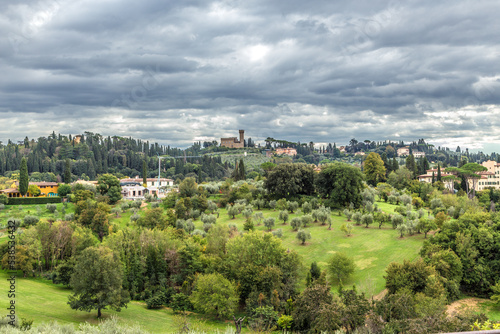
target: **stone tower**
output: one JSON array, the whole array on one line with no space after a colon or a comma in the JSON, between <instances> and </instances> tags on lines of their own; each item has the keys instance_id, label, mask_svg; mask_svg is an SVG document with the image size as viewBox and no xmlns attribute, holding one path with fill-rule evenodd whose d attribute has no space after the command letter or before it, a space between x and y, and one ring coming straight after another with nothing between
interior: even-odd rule
<instances>
[{"instance_id":1,"label":"stone tower","mask_svg":"<svg viewBox=\"0 0 500 334\"><path fill-rule=\"evenodd\" d=\"M240 143L244 143L244 130L239 130L239 139Z\"/></svg>"}]
</instances>

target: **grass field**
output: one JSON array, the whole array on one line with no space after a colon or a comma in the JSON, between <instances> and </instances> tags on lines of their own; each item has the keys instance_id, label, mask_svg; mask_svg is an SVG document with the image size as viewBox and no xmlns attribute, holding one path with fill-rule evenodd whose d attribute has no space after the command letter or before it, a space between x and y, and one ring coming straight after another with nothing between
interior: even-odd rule
<instances>
[{"instance_id":1,"label":"grass field","mask_svg":"<svg viewBox=\"0 0 500 334\"><path fill-rule=\"evenodd\" d=\"M332 229L328 231L328 226L322 226L318 223L314 223L307 227L313 237L303 245L296 238L296 234L288 222L285 226L278 220L279 210L261 210L266 218L271 217L276 219L274 230L281 228L283 232L282 240L285 247L296 251L301 255L304 266L304 270L308 270L312 262L316 261L321 269L326 269L327 263L332 254L336 252L343 252L354 259L357 268L351 280L345 283L349 285L355 284L358 290L364 292L370 296L380 293L384 289L385 283L383 276L386 268L391 262L400 262L417 258L424 239L423 234L417 234L400 239L398 232L389 225L384 225L382 229L378 229L378 224L374 224L367 228L363 226L354 226L352 235L348 237L340 230L340 226L347 221L344 215L338 216L335 211L332 215ZM226 209L221 209L217 224L235 224L239 231L243 231L244 217L238 215L234 220L228 216ZM383 211L389 211L395 206L383 203L377 203L383 205ZM265 225L255 226L255 230L267 231ZM196 228L202 228L202 221L195 221ZM302 215L290 214L289 221L294 217Z\"/></svg>"},{"instance_id":2,"label":"grass field","mask_svg":"<svg viewBox=\"0 0 500 334\"><path fill-rule=\"evenodd\" d=\"M16 281L16 314L21 318L33 319L35 324L39 324L43 322L57 321L61 323L69 323L78 324L82 322L97 324L96 311L88 312L72 310L67 303L71 290L42 279L26 279L18 277ZM167 308L156 310L148 310L144 303L133 301L120 312L108 310L103 311L103 319L110 318L113 314L118 318L120 323L131 325L138 324L141 328L154 333L172 333L177 331L181 325L180 317ZM210 318L204 318L196 314L189 314L187 318L193 329L197 328L208 332L212 332L217 329L222 331L232 323L215 321ZM0 271L0 308L6 311L9 301L7 297L8 285L7 277L9 277L5 271Z\"/></svg>"}]
</instances>

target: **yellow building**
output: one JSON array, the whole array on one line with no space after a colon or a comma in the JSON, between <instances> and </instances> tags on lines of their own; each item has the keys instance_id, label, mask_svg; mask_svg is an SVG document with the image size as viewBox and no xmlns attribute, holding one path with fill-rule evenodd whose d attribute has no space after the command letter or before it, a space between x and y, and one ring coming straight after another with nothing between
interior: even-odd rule
<instances>
[{"instance_id":1,"label":"yellow building","mask_svg":"<svg viewBox=\"0 0 500 334\"><path fill-rule=\"evenodd\" d=\"M29 185L37 185L42 193L37 197L53 197L58 196L58 190L59 184L55 182L30 182ZM18 189L19 183L17 180L14 185L16 187L2 190L0 192L6 195L11 198L14 197L22 197L22 196ZM35 197L28 193L27 192L26 197Z\"/></svg>"}]
</instances>

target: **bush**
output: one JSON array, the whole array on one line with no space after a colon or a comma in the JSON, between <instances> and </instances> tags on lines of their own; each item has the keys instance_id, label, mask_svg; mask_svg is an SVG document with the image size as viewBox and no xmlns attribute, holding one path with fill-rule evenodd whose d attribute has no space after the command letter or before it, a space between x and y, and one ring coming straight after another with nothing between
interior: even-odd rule
<instances>
[{"instance_id":1,"label":"bush","mask_svg":"<svg viewBox=\"0 0 500 334\"><path fill-rule=\"evenodd\" d=\"M283 232L281 228L278 229L272 232L273 235L278 238L282 238L283 234Z\"/></svg>"},{"instance_id":2,"label":"bush","mask_svg":"<svg viewBox=\"0 0 500 334\"><path fill-rule=\"evenodd\" d=\"M178 293L178 294L173 295L170 304L170 306L174 312L186 311L190 311L194 309L190 301L188 296L182 293Z\"/></svg>"},{"instance_id":3,"label":"bush","mask_svg":"<svg viewBox=\"0 0 500 334\"><path fill-rule=\"evenodd\" d=\"M5 209L5 205L4 204L0 204L0 211Z\"/></svg>"},{"instance_id":4,"label":"bush","mask_svg":"<svg viewBox=\"0 0 500 334\"><path fill-rule=\"evenodd\" d=\"M57 206L54 204L47 204L46 207L47 210L52 213L55 213L56 209L57 211Z\"/></svg>"},{"instance_id":5,"label":"bush","mask_svg":"<svg viewBox=\"0 0 500 334\"><path fill-rule=\"evenodd\" d=\"M207 234L203 231L199 229L195 229L191 234L194 236L195 235L202 236L200 237L205 237L206 235Z\"/></svg>"},{"instance_id":6,"label":"bush","mask_svg":"<svg viewBox=\"0 0 500 334\"><path fill-rule=\"evenodd\" d=\"M142 201L140 200L135 201L131 202L130 207L133 208L139 209L141 207L142 203Z\"/></svg>"},{"instance_id":7,"label":"bush","mask_svg":"<svg viewBox=\"0 0 500 334\"><path fill-rule=\"evenodd\" d=\"M73 221L75 216L74 213L69 213L71 214L66 214L64 218L65 221Z\"/></svg>"},{"instance_id":8,"label":"bush","mask_svg":"<svg viewBox=\"0 0 500 334\"><path fill-rule=\"evenodd\" d=\"M161 205L160 204L159 202L154 202L152 203L151 204L151 208L157 208Z\"/></svg>"},{"instance_id":9,"label":"bush","mask_svg":"<svg viewBox=\"0 0 500 334\"><path fill-rule=\"evenodd\" d=\"M24 226L28 226L35 225L39 222L39 218L36 216L28 215L24 217L24 221L23 222Z\"/></svg>"},{"instance_id":10,"label":"bush","mask_svg":"<svg viewBox=\"0 0 500 334\"><path fill-rule=\"evenodd\" d=\"M252 221L252 219L247 220L245 223L244 222L243 229L246 231L253 231L254 229L254 225Z\"/></svg>"},{"instance_id":11,"label":"bush","mask_svg":"<svg viewBox=\"0 0 500 334\"><path fill-rule=\"evenodd\" d=\"M8 204L9 200L8 196L4 194L0 194L0 204L4 205Z\"/></svg>"}]
</instances>

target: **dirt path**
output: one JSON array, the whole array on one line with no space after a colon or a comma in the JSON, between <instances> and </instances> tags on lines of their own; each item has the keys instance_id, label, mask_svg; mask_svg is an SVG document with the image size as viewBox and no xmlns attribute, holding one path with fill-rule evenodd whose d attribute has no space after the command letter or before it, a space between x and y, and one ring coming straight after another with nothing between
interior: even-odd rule
<instances>
[{"instance_id":1,"label":"dirt path","mask_svg":"<svg viewBox=\"0 0 500 334\"><path fill-rule=\"evenodd\" d=\"M474 311L479 311L480 309L480 303L486 300L478 298L467 298L465 299L459 300L454 302L447 307L447 314L450 315L457 311L461 310L462 309L470 309Z\"/></svg>"},{"instance_id":2,"label":"dirt path","mask_svg":"<svg viewBox=\"0 0 500 334\"><path fill-rule=\"evenodd\" d=\"M377 301L382 299L388 292L387 288L386 290L385 288L384 290L377 294L372 297L374 300L378 300Z\"/></svg>"}]
</instances>

